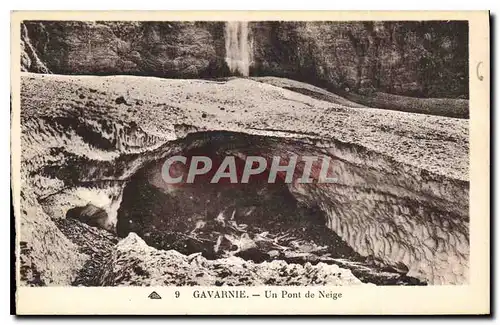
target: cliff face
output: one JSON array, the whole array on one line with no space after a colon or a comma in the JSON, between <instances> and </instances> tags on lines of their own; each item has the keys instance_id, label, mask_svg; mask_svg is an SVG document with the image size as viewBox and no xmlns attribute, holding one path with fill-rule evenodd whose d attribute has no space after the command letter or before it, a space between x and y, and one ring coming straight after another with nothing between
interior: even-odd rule
<instances>
[{"instance_id":1,"label":"cliff face","mask_svg":"<svg viewBox=\"0 0 500 325\"><path fill-rule=\"evenodd\" d=\"M369 95L376 91L408 96L468 98L468 27L466 22L340 22L253 22L249 24L251 58L250 75L282 76L315 84L344 95L351 93ZM224 22L93 22L27 21L22 25L22 70L33 72L50 72L60 74L129 74L168 77L193 78L224 77L230 74L225 59L226 55Z\"/></svg>"},{"instance_id":2,"label":"cliff face","mask_svg":"<svg viewBox=\"0 0 500 325\"><path fill-rule=\"evenodd\" d=\"M468 48L467 23L451 22L444 24L440 22L341 22L337 23L317 22L271 22L254 24L254 41L255 73L265 75L279 75L321 85L325 87L347 92L354 91L363 94L379 91L403 95L422 97L466 97L468 93Z\"/></svg>"},{"instance_id":3,"label":"cliff face","mask_svg":"<svg viewBox=\"0 0 500 325\"><path fill-rule=\"evenodd\" d=\"M67 22L45 21L43 22L26 22L27 33L23 38L29 37L38 55L51 72L61 74L129 74L185 78L204 77L218 63L222 65L224 54L223 23L199 22L91 22L73 21ZM34 70L23 65L26 71Z\"/></svg>"}]
</instances>

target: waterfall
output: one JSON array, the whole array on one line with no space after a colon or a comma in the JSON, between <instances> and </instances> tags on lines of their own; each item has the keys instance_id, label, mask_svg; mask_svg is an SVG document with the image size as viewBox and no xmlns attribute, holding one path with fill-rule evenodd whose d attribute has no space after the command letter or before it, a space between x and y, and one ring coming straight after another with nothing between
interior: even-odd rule
<instances>
[{"instance_id":1,"label":"waterfall","mask_svg":"<svg viewBox=\"0 0 500 325\"><path fill-rule=\"evenodd\" d=\"M244 76L249 76L249 68L251 60L251 46L249 38L248 22L226 22L225 29L225 38L226 62L229 68L232 73L238 73Z\"/></svg>"}]
</instances>

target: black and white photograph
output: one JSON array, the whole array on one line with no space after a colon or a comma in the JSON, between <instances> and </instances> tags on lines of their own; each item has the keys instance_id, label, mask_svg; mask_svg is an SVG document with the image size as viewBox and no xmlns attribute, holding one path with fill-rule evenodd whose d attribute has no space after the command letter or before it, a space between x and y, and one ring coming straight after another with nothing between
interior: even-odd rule
<instances>
[{"instance_id":1,"label":"black and white photograph","mask_svg":"<svg viewBox=\"0 0 500 325\"><path fill-rule=\"evenodd\" d=\"M466 286L470 284L471 229L470 196L470 78L477 78L469 58L469 20L429 20L423 15L420 20L161 20L22 20L20 24L20 77L19 100L20 128L20 200L17 231L18 287L192 287L193 298L245 298L244 287L283 287L288 293L261 290L261 299L293 295L293 287L332 288L347 286ZM156 291L148 299L161 299L162 292ZM215 291L197 290L197 287L213 287Z\"/></svg>"}]
</instances>

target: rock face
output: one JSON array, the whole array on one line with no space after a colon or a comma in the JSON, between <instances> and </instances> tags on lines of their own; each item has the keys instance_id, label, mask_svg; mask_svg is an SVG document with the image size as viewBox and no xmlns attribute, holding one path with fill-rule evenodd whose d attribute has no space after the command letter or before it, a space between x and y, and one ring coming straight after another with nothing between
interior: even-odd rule
<instances>
[{"instance_id":1,"label":"rock face","mask_svg":"<svg viewBox=\"0 0 500 325\"><path fill-rule=\"evenodd\" d=\"M408 96L432 97L468 98L468 27L466 22L425 22L252 22L248 24L251 52L250 75L286 77L314 84L346 96L351 93L369 95L375 91ZM230 74L226 61L225 22L96 22L26 21L22 26L23 55L22 66L24 71L64 74L129 74L153 76L191 78L224 77Z\"/></svg>"},{"instance_id":2,"label":"rock face","mask_svg":"<svg viewBox=\"0 0 500 325\"><path fill-rule=\"evenodd\" d=\"M341 22L337 23L315 22L272 22L254 24L254 47L255 73L261 75L276 75L321 85L328 89L335 89L343 95L350 92L365 94L375 91L418 97L466 97L468 93L468 75L467 24L460 22L450 22L446 24L429 22Z\"/></svg>"},{"instance_id":3,"label":"rock face","mask_svg":"<svg viewBox=\"0 0 500 325\"><path fill-rule=\"evenodd\" d=\"M40 73L50 73L50 71L40 59L38 56L37 52L31 43L30 39L28 35L28 31L25 25L21 25L21 71L26 71Z\"/></svg>"},{"instance_id":4,"label":"rock face","mask_svg":"<svg viewBox=\"0 0 500 325\"><path fill-rule=\"evenodd\" d=\"M334 172L340 181L333 184L289 184L287 190L297 201L319 208L326 217L323 224L335 233L360 256L402 269L408 275L431 284L450 284L467 283L469 251L468 180L468 120L365 108L352 108L267 84L238 78L222 81L161 79L146 77L118 76L108 77L23 74L21 92L22 157L21 164L21 209L24 276L22 282L30 285L71 283L91 257L56 227L54 221L74 216L75 211L85 211L84 218L98 216L99 222L114 227L122 216L120 209L131 202L124 192L134 186L133 179L167 157L191 149L212 145L215 152L228 152L237 156L254 154L257 149L261 155L328 155L334 162ZM117 284L114 271L110 270L106 283ZM118 253L111 258L130 260ZM299 90L300 83L286 82ZM336 99L322 91L323 96ZM154 222L161 220L151 214ZM106 223L101 221L107 213Z\"/></svg>"},{"instance_id":5,"label":"rock face","mask_svg":"<svg viewBox=\"0 0 500 325\"><path fill-rule=\"evenodd\" d=\"M208 76L217 64L224 62L224 36L223 25L219 23L201 22L192 23L180 22L83 22L79 21L63 22L45 22L26 22L23 26L28 32L23 35L23 41L31 40L38 54L51 72L61 74L128 74L191 78ZM24 65L27 71L40 72L32 69Z\"/></svg>"}]
</instances>

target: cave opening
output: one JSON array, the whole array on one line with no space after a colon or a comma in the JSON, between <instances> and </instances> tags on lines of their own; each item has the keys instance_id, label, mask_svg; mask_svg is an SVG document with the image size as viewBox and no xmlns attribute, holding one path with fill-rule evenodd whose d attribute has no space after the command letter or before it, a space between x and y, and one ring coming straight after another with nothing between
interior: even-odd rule
<instances>
[{"instance_id":1,"label":"cave opening","mask_svg":"<svg viewBox=\"0 0 500 325\"><path fill-rule=\"evenodd\" d=\"M419 281L387 266L374 264L359 254L327 226L327 216L318 204L303 200L291 189L294 185L285 182L283 177L277 177L276 183L268 183L269 167L263 173L250 177L248 183L232 183L227 179L211 184L215 167L192 183L184 182L169 185L162 177L164 160L174 155L181 155L187 158L187 162L196 156L210 157L216 167L228 156L234 157L238 171L243 168L245 156L259 154L267 157L271 154L281 155L294 149L299 155L310 148L287 140L228 132L211 131L193 133L171 145L174 150L167 150L168 154L145 165L130 178L124 189L122 201L118 210L116 230L119 237L124 237L133 232L140 236L149 245L158 249L167 250L173 249L185 255L200 254L209 260L235 256L258 263L275 260L283 260L289 263L304 264L308 262L314 265L321 262L350 268L354 275L363 281L384 284L421 284ZM187 176L186 163L184 166L174 166L174 174Z\"/></svg>"},{"instance_id":2,"label":"cave opening","mask_svg":"<svg viewBox=\"0 0 500 325\"><path fill-rule=\"evenodd\" d=\"M124 237L130 232L138 233L150 246L162 249L175 249L184 254L200 252L207 258L217 258L230 255L235 255L258 262L278 258L285 258L285 251L292 248L297 251L323 253L329 253L335 257L360 257L336 233L326 227L326 216L318 206L302 203L292 194L282 174L278 173L275 183L269 183L269 165L261 174L249 176L248 183L233 183L227 178L221 178L217 183L211 183L212 177L226 156L234 157L237 173L240 178L245 163L243 157L249 154L254 141L246 142L247 138L243 137L233 141L216 135L199 145L187 147L179 154L187 158L187 164L170 167L172 172L185 176L188 172L185 167L194 156L210 157L215 167L203 175L198 175L192 183L184 182L169 185L162 177L162 163L167 157L150 163L133 176L124 190L122 202L118 211L117 232L119 236ZM261 147L265 142L259 141L255 148Z\"/></svg>"}]
</instances>

